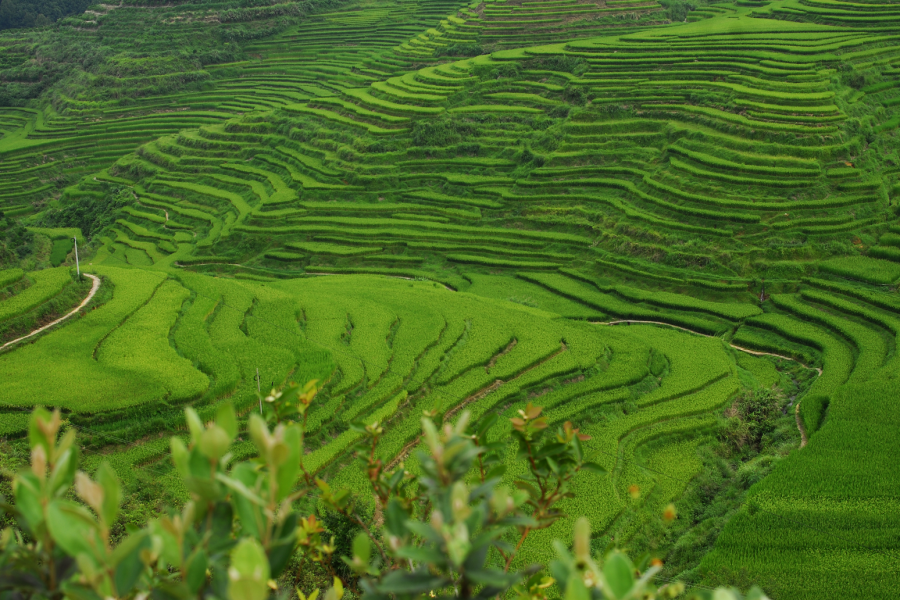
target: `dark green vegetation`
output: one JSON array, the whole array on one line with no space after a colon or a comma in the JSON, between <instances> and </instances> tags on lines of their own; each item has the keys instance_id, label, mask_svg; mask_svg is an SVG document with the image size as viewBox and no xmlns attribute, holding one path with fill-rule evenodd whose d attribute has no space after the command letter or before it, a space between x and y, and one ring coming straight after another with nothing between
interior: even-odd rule
<instances>
[{"instance_id":1,"label":"dark green vegetation","mask_svg":"<svg viewBox=\"0 0 900 600\"><path fill-rule=\"evenodd\" d=\"M421 1L239 7L187 3L156 8L103 5L52 30L2 35L7 109L3 109L0 174L3 265L26 269L73 264L60 228L81 228L85 261L115 291L98 309L27 346L0 354L4 432L22 431L25 409L52 396L92 450L105 449L129 492L135 515L158 500L142 496L151 479L171 503L185 498L157 435L183 426L183 404L193 404L206 420L228 396L243 415L254 408L258 367L265 387L291 375L328 381L312 414L309 464L331 481L359 489L364 475L348 458L357 418L385 422L382 460L402 461L416 442L421 411L510 415L536 397L553 424L570 420L593 437L585 446L611 476L580 475L566 513L590 517L598 546L607 540L672 557L665 574L701 584L758 582L776 599L897 597L896 565L900 552L900 474L896 457L900 262L898 96L900 5L811 0L699 5L647 2L492 2L468 4ZM0 307L14 317L39 306L17 298L38 287L9 272ZM550 539L570 536L570 520L532 535L518 560L547 560ZM679 527L659 532L653 517L673 500L681 503ZM39 48L59 48L54 61L33 61ZM140 54L125 46L137 29ZM522 469L510 452L508 478Z\"/></svg>"},{"instance_id":2,"label":"dark green vegetation","mask_svg":"<svg viewBox=\"0 0 900 600\"><path fill-rule=\"evenodd\" d=\"M42 27L50 24L62 17L82 13L90 4L90 0L3 0L0 4L0 29L36 27Z\"/></svg>"}]
</instances>

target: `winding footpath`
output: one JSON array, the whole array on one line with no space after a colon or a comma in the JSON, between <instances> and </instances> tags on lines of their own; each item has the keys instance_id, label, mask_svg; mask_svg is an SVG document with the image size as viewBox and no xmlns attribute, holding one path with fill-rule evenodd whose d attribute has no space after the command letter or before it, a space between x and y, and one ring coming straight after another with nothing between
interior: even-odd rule
<instances>
[{"instance_id":1,"label":"winding footpath","mask_svg":"<svg viewBox=\"0 0 900 600\"><path fill-rule=\"evenodd\" d=\"M6 343L0 346L0 351L8 347L38 334L54 326L76 314L89 303L99 289L101 282L100 278L94 275L85 273L84 275L92 279L93 283L90 291L86 298L75 308L63 316L44 326L37 329L26 335Z\"/></svg>"}]
</instances>

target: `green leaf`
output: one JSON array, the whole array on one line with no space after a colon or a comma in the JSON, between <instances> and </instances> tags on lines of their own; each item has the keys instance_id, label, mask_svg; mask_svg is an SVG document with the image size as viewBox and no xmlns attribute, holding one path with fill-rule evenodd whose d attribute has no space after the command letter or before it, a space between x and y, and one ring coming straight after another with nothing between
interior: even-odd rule
<instances>
[{"instance_id":1,"label":"green leaf","mask_svg":"<svg viewBox=\"0 0 900 600\"><path fill-rule=\"evenodd\" d=\"M398 489L398 487L402 482L404 480L405 474L403 470L398 470L392 474L389 480L388 487L393 491Z\"/></svg>"},{"instance_id":2,"label":"green leaf","mask_svg":"<svg viewBox=\"0 0 900 600\"><path fill-rule=\"evenodd\" d=\"M603 569L603 573L610 590L616 599L621 598L625 598L629 593L634 585L634 567L631 562L625 555L620 552L614 552L607 556Z\"/></svg>"},{"instance_id":3,"label":"green leaf","mask_svg":"<svg viewBox=\"0 0 900 600\"><path fill-rule=\"evenodd\" d=\"M181 477L186 478L190 476L189 459L189 452L183 441L179 438L173 436L170 440L170 444L172 459L175 467Z\"/></svg>"},{"instance_id":4,"label":"green leaf","mask_svg":"<svg viewBox=\"0 0 900 600\"><path fill-rule=\"evenodd\" d=\"M215 483L205 478L196 478L192 477L185 480L185 484L189 491L197 495L205 501L208 502L213 502L219 499L219 490Z\"/></svg>"},{"instance_id":5,"label":"green leaf","mask_svg":"<svg viewBox=\"0 0 900 600\"><path fill-rule=\"evenodd\" d=\"M567 449L567 445L557 442L551 442L553 443L548 443L542 447L540 451L537 454L538 457L542 458L550 456L555 456L562 453Z\"/></svg>"},{"instance_id":6,"label":"green leaf","mask_svg":"<svg viewBox=\"0 0 900 600\"><path fill-rule=\"evenodd\" d=\"M769 600L765 594L762 589L757 586L753 586L747 593L745 600Z\"/></svg>"},{"instance_id":7,"label":"green leaf","mask_svg":"<svg viewBox=\"0 0 900 600\"><path fill-rule=\"evenodd\" d=\"M265 455L267 451L267 446L266 441L269 437L268 428L264 419L255 413L251 413L248 423L248 428L251 439L257 448L261 455Z\"/></svg>"},{"instance_id":8,"label":"green leaf","mask_svg":"<svg viewBox=\"0 0 900 600\"><path fill-rule=\"evenodd\" d=\"M470 580L478 584L500 587L505 587L513 585L520 576L514 573L505 573L498 569L486 569L484 570L466 570L466 577Z\"/></svg>"},{"instance_id":9,"label":"green leaf","mask_svg":"<svg viewBox=\"0 0 900 600\"><path fill-rule=\"evenodd\" d=\"M409 516L399 501L395 498L391 498L388 503L385 513L385 530L391 535L401 538L407 534L406 522Z\"/></svg>"},{"instance_id":10,"label":"green leaf","mask_svg":"<svg viewBox=\"0 0 900 600\"><path fill-rule=\"evenodd\" d=\"M496 441L487 443L482 446L487 452L497 454L495 453L505 452L507 446L506 442Z\"/></svg>"},{"instance_id":11,"label":"green leaf","mask_svg":"<svg viewBox=\"0 0 900 600\"><path fill-rule=\"evenodd\" d=\"M481 439L496 423L499 419L499 416L495 413L491 412L483 418L479 419L476 431L476 436Z\"/></svg>"},{"instance_id":12,"label":"green leaf","mask_svg":"<svg viewBox=\"0 0 900 600\"><path fill-rule=\"evenodd\" d=\"M342 600L344 594L344 590L342 582L339 578L335 576L333 580L334 585L325 592L323 600Z\"/></svg>"},{"instance_id":13,"label":"green leaf","mask_svg":"<svg viewBox=\"0 0 900 600\"><path fill-rule=\"evenodd\" d=\"M268 588L267 584L270 574L269 563L261 544L254 539L245 538L231 551L231 563L228 573L229 580L228 589L228 596L230 600L265 600L268 596Z\"/></svg>"},{"instance_id":14,"label":"green leaf","mask_svg":"<svg viewBox=\"0 0 900 600\"><path fill-rule=\"evenodd\" d=\"M232 544L232 538L231 533L233 525L234 513L231 503L221 501L216 503L213 509L210 522L210 530L211 536L208 545L209 553L214 554L227 550Z\"/></svg>"},{"instance_id":15,"label":"green leaf","mask_svg":"<svg viewBox=\"0 0 900 600\"><path fill-rule=\"evenodd\" d=\"M98 532L98 527L88 510L72 502L61 500L52 500L48 505L46 511L48 530L58 545L69 555L74 557L80 554L84 554L92 558L96 564L100 564L103 550L103 545Z\"/></svg>"},{"instance_id":16,"label":"green leaf","mask_svg":"<svg viewBox=\"0 0 900 600\"><path fill-rule=\"evenodd\" d=\"M116 566L113 579L115 587L119 597L127 596L137 582L145 567L140 555L142 550L149 548L151 543L146 531L142 531L127 538L117 546L113 553L113 562Z\"/></svg>"},{"instance_id":17,"label":"green leaf","mask_svg":"<svg viewBox=\"0 0 900 600\"><path fill-rule=\"evenodd\" d=\"M16 502L16 509L24 516L25 521L32 533L37 532L44 519L42 508L43 503L40 490L41 488L40 482L36 476L29 471L19 474L13 481L14 495Z\"/></svg>"},{"instance_id":18,"label":"green leaf","mask_svg":"<svg viewBox=\"0 0 900 600\"><path fill-rule=\"evenodd\" d=\"M499 479L505 474L506 470L506 465L502 464L498 464L490 469L486 475L486 479Z\"/></svg>"},{"instance_id":19,"label":"green leaf","mask_svg":"<svg viewBox=\"0 0 900 600\"><path fill-rule=\"evenodd\" d=\"M355 537L353 541L352 548L353 556L364 564L368 564L371 558L371 543L366 533L360 532Z\"/></svg>"},{"instance_id":20,"label":"green leaf","mask_svg":"<svg viewBox=\"0 0 900 600\"><path fill-rule=\"evenodd\" d=\"M238 430L238 423L233 405L229 402L224 402L219 405L217 412L216 424L224 430L231 439L236 437Z\"/></svg>"},{"instance_id":21,"label":"green leaf","mask_svg":"<svg viewBox=\"0 0 900 600\"><path fill-rule=\"evenodd\" d=\"M590 600L590 595L587 588L581 579L577 574L574 574L568 581L565 592L564 600Z\"/></svg>"},{"instance_id":22,"label":"green leaf","mask_svg":"<svg viewBox=\"0 0 900 600\"><path fill-rule=\"evenodd\" d=\"M448 581L444 578L439 576L435 576L426 571L419 571L409 572L401 570L394 570L384 577L378 586L379 590L385 593L402 595L423 594L439 589L444 586Z\"/></svg>"},{"instance_id":23,"label":"green leaf","mask_svg":"<svg viewBox=\"0 0 900 600\"><path fill-rule=\"evenodd\" d=\"M600 474L606 474L609 472L604 468L596 463L590 462L586 462L581 465L582 470L585 470L589 472Z\"/></svg>"},{"instance_id":24,"label":"green leaf","mask_svg":"<svg viewBox=\"0 0 900 600\"><path fill-rule=\"evenodd\" d=\"M29 423L29 442L32 449L38 446L42 446L49 457L51 447L56 440L48 440L37 424L39 418L45 422L49 422L52 417L51 413L42 407L36 407L32 413Z\"/></svg>"},{"instance_id":25,"label":"green leaf","mask_svg":"<svg viewBox=\"0 0 900 600\"><path fill-rule=\"evenodd\" d=\"M61 588L67 600L102 600L101 596L91 589L81 584L75 582L74 578L63 582Z\"/></svg>"},{"instance_id":26,"label":"green leaf","mask_svg":"<svg viewBox=\"0 0 900 600\"><path fill-rule=\"evenodd\" d=\"M103 461L98 468L95 476L96 482L103 488L104 494L102 506L102 516L107 526L111 526L116 520L118 514L122 496L120 483L116 474L107 461Z\"/></svg>"},{"instance_id":27,"label":"green leaf","mask_svg":"<svg viewBox=\"0 0 900 600\"><path fill-rule=\"evenodd\" d=\"M422 546L404 545L397 549L396 553L398 557L407 559L424 564L441 564L446 561L446 557L441 551L434 547L430 546Z\"/></svg>"},{"instance_id":28,"label":"green leaf","mask_svg":"<svg viewBox=\"0 0 900 600\"><path fill-rule=\"evenodd\" d=\"M277 469L277 474L276 481L278 486L276 496L278 503L290 494L296 484L300 470L300 466L302 447L302 431L298 425L291 425L285 429L283 440L288 449L288 457Z\"/></svg>"},{"instance_id":29,"label":"green leaf","mask_svg":"<svg viewBox=\"0 0 900 600\"><path fill-rule=\"evenodd\" d=\"M160 581L155 584L152 597L156 600L194 600L194 598L183 581Z\"/></svg>"},{"instance_id":30,"label":"green leaf","mask_svg":"<svg viewBox=\"0 0 900 600\"><path fill-rule=\"evenodd\" d=\"M259 531L257 519L260 515L260 507L266 504L250 489L255 486L258 474L250 463L239 463L232 471L230 478L220 474L218 479L234 492L231 496L234 507L243 528L247 535L254 537L259 537Z\"/></svg>"},{"instance_id":31,"label":"green leaf","mask_svg":"<svg viewBox=\"0 0 900 600\"><path fill-rule=\"evenodd\" d=\"M553 472L554 474L559 475L560 470L558 463L548 456L547 458L546 456L546 461L548 465Z\"/></svg>"},{"instance_id":32,"label":"green leaf","mask_svg":"<svg viewBox=\"0 0 900 600\"><path fill-rule=\"evenodd\" d=\"M188 407L185 410L186 421L190 431L192 440L194 444L199 443L201 435L204 429L202 421L196 411L192 408Z\"/></svg>"},{"instance_id":33,"label":"green leaf","mask_svg":"<svg viewBox=\"0 0 900 600\"><path fill-rule=\"evenodd\" d=\"M206 573L208 566L208 556L202 548L197 550L190 558L188 562L185 582L192 594L196 595L206 580Z\"/></svg>"},{"instance_id":34,"label":"green leaf","mask_svg":"<svg viewBox=\"0 0 900 600\"><path fill-rule=\"evenodd\" d=\"M209 480L212 472L212 468L208 459L197 447L190 449L189 456L189 470L191 477L204 480Z\"/></svg>"},{"instance_id":35,"label":"green leaf","mask_svg":"<svg viewBox=\"0 0 900 600\"><path fill-rule=\"evenodd\" d=\"M158 539L155 541L162 542L159 546L161 562L169 565L180 566L181 557L179 544L175 536L163 527L159 520L154 519L149 522L148 529L153 537Z\"/></svg>"},{"instance_id":36,"label":"green leaf","mask_svg":"<svg viewBox=\"0 0 900 600\"><path fill-rule=\"evenodd\" d=\"M223 428L217 425L214 425L201 433L198 446L201 452L208 458L214 461L217 461L228 452L229 447L231 443L231 439Z\"/></svg>"},{"instance_id":37,"label":"green leaf","mask_svg":"<svg viewBox=\"0 0 900 600\"><path fill-rule=\"evenodd\" d=\"M287 566L295 549L297 534L297 524L300 516L295 512L291 512L276 529L268 546L268 557L270 569L270 577L277 578Z\"/></svg>"},{"instance_id":38,"label":"green leaf","mask_svg":"<svg viewBox=\"0 0 900 600\"><path fill-rule=\"evenodd\" d=\"M78 466L78 457L77 450L73 449L68 449L59 456L51 474L49 478L47 487L51 496L56 496L61 494L72 485Z\"/></svg>"},{"instance_id":39,"label":"green leaf","mask_svg":"<svg viewBox=\"0 0 900 600\"><path fill-rule=\"evenodd\" d=\"M583 459L583 448L580 440L576 435L572 441L572 444L574 449L575 459L580 463Z\"/></svg>"},{"instance_id":40,"label":"green leaf","mask_svg":"<svg viewBox=\"0 0 900 600\"><path fill-rule=\"evenodd\" d=\"M437 429L432 421L427 418L422 418L422 424L423 434L429 448L433 454L437 454L441 445Z\"/></svg>"},{"instance_id":41,"label":"green leaf","mask_svg":"<svg viewBox=\"0 0 900 600\"><path fill-rule=\"evenodd\" d=\"M441 543L443 538L430 524L424 523L410 519L406 521L406 527L414 534L426 540L436 543Z\"/></svg>"},{"instance_id":42,"label":"green leaf","mask_svg":"<svg viewBox=\"0 0 900 600\"><path fill-rule=\"evenodd\" d=\"M509 516L497 521L498 525L507 526L536 527L538 524L536 520L529 516Z\"/></svg>"},{"instance_id":43,"label":"green leaf","mask_svg":"<svg viewBox=\"0 0 900 600\"><path fill-rule=\"evenodd\" d=\"M517 488L522 490L528 493L530 497L535 498L539 498L541 494L540 493L539 489L529 482L522 480L518 480L513 483Z\"/></svg>"}]
</instances>

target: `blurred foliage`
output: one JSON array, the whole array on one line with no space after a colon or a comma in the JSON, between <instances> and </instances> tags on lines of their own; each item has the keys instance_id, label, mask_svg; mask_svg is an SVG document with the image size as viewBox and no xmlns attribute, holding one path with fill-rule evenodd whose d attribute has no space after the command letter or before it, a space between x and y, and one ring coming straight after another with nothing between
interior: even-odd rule
<instances>
[{"instance_id":1,"label":"blurred foliage","mask_svg":"<svg viewBox=\"0 0 900 600\"><path fill-rule=\"evenodd\" d=\"M79 470L80 452L75 429L64 425L60 412L35 408L29 429L30 465L13 477L13 503L1 506L20 526L6 528L0 537L0 596L35 598L215 598L235 600L287 598L287 567L324 566L334 578L324 600L342 600L346 590L369 599L467 598L483 600L511 593L521 600L545 600L553 584L571 600L675 598L686 592L682 583L653 584L659 563L634 564L623 554L611 551L603 559L591 557L589 523L578 520L573 553L557 542L558 559L546 569L539 565L520 571L509 568L528 533L549 526L562 516L557 503L572 495L570 484L580 470L603 471L583 458L581 442L589 438L567 423L551 431L540 407L529 404L511 422L520 457L528 467L513 490L500 485L506 444L491 436L497 415L471 425L466 411L450 424L435 413L425 413L418 473L385 466L375 451L384 432L379 422L353 425L362 435L355 458L363 464L381 517L373 522L365 513L366 500L347 488L336 488L305 470L303 446L307 415L318 390L315 380L302 386L293 383L260 398L262 411L242 423L229 403L220 404L215 421L205 424L191 407L185 410L189 436L171 438L172 462L192 498L180 509L114 536L124 495L115 471L103 461L92 475ZM243 429L259 455L235 463L232 446ZM318 503L342 518L304 516L295 508L301 499ZM320 590L294 590L300 600L315 600ZM717 590L715 599L741 599L735 591ZM671 504L661 517L668 522L676 517ZM754 589L746 599L762 600L762 592Z\"/></svg>"}]
</instances>

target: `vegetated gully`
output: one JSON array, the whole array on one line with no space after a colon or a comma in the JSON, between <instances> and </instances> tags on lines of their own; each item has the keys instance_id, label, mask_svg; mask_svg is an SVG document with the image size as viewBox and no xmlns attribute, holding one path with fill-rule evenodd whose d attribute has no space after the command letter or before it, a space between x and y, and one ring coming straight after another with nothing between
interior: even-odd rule
<instances>
[{"instance_id":1,"label":"vegetated gully","mask_svg":"<svg viewBox=\"0 0 900 600\"><path fill-rule=\"evenodd\" d=\"M667 326L705 337L716 337L711 335L691 330L687 328L658 321L642 320L617 320L606 322L596 322L593 324L609 326L624 324L628 325L633 323L638 324L653 324ZM758 356L770 356L794 362L806 369L816 371L818 376L822 376L822 369L818 367L810 367L793 358L778 354L753 350L738 346L729 342L730 347L739 351ZM799 410L801 401L798 401L795 406L795 420L801 436L801 441L800 448L803 448L808 442L808 436L801 418Z\"/></svg>"}]
</instances>

